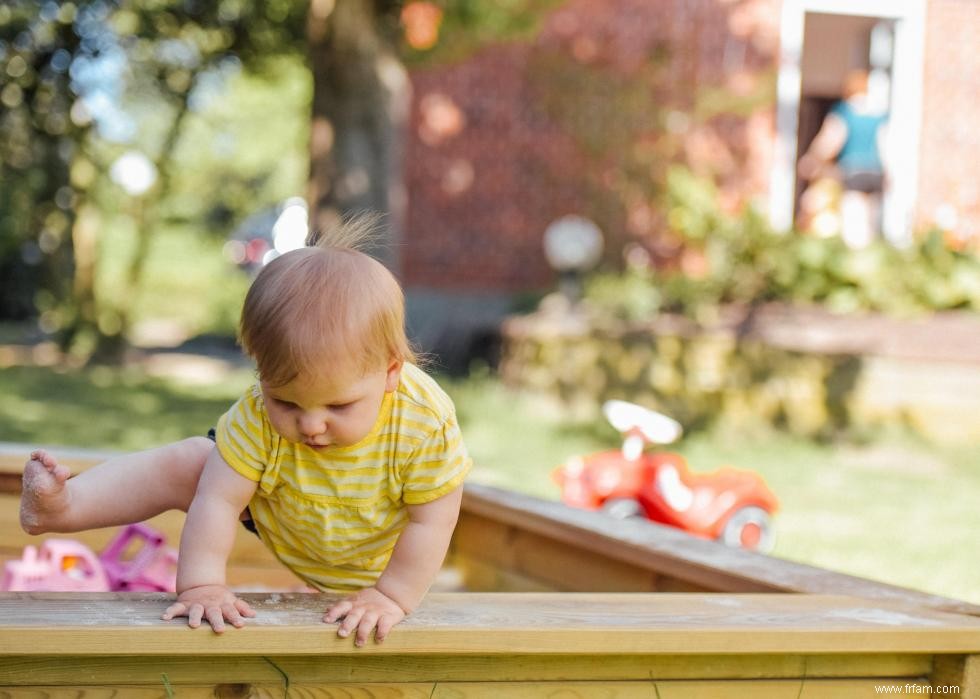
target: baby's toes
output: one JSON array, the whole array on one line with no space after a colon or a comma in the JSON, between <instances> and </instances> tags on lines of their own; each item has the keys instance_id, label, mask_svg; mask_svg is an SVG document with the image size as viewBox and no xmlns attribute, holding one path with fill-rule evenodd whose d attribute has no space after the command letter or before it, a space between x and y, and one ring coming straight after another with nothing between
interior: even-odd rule
<instances>
[{"instance_id":1,"label":"baby's toes","mask_svg":"<svg viewBox=\"0 0 980 699\"><path fill-rule=\"evenodd\" d=\"M57 481L62 482L66 480L70 474L70 469L62 464L58 463L56 459L51 455L43 450L39 450L32 454L32 459L42 465L44 469L50 473Z\"/></svg>"},{"instance_id":2,"label":"baby's toes","mask_svg":"<svg viewBox=\"0 0 980 699\"><path fill-rule=\"evenodd\" d=\"M55 463L53 467L48 470L58 482L62 483L66 481L70 475L70 469L66 466Z\"/></svg>"}]
</instances>

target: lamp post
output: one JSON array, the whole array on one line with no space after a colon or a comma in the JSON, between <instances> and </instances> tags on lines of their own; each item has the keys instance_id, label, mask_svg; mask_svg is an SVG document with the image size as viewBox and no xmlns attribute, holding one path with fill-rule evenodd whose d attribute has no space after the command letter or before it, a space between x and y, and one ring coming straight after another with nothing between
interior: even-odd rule
<instances>
[{"instance_id":1,"label":"lamp post","mask_svg":"<svg viewBox=\"0 0 980 699\"><path fill-rule=\"evenodd\" d=\"M549 264L559 275L559 289L568 301L570 306L575 306L582 297L582 280L584 273L596 266L601 258L603 246L603 239L601 231L595 223L581 216L567 215L554 221L546 228L543 239L545 256Z\"/></svg>"}]
</instances>

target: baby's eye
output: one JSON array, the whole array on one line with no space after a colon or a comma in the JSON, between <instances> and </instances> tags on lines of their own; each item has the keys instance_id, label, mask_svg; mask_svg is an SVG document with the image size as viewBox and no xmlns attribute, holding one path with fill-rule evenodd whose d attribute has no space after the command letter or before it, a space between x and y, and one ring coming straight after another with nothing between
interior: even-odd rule
<instances>
[{"instance_id":1,"label":"baby's eye","mask_svg":"<svg viewBox=\"0 0 980 699\"><path fill-rule=\"evenodd\" d=\"M291 409L296 407L294 403L285 400L275 399L275 402L280 406L287 409Z\"/></svg>"},{"instance_id":2,"label":"baby's eye","mask_svg":"<svg viewBox=\"0 0 980 699\"><path fill-rule=\"evenodd\" d=\"M327 406L332 410L338 411L342 411L350 407L355 403L352 402L347 402L349 403L333 404Z\"/></svg>"}]
</instances>

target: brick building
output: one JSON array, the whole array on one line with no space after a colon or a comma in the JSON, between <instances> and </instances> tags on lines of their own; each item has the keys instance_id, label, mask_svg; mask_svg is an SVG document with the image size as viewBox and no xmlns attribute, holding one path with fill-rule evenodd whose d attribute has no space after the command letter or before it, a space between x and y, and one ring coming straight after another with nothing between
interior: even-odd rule
<instances>
[{"instance_id":1,"label":"brick building","mask_svg":"<svg viewBox=\"0 0 980 699\"><path fill-rule=\"evenodd\" d=\"M938 222L964 236L980 236L980 189L978 185L980 94L980 2L965 0L568 0L546 15L534 40L487 47L458 63L414 69L411 131L406 150L407 204L402 269L409 297L410 323L423 346L450 355L470 354L484 342L520 292L547 290L555 281L542 252L542 235L549 222L572 212L597 220L607 236L607 255L616 256L626 239L646 240L655 248L666 227L655 201L656 184L667 162L680 162L717 181L724 204L733 210L750 201L767 210L778 229L790 227L800 194L794 164L839 93L842 75L854 67L873 68L884 81L891 112L890 129L899 148L883 218L886 235L899 243L926 225Z\"/></svg>"}]
</instances>

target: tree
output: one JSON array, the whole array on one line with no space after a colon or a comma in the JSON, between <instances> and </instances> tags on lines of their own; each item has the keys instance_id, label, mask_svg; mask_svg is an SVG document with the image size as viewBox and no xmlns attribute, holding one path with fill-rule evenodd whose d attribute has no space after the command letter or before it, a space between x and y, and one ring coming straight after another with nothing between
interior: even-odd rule
<instances>
[{"instance_id":1,"label":"tree","mask_svg":"<svg viewBox=\"0 0 980 699\"><path fill-rule=\"evenodd\" d=\"M88 337L97 357L116 359L123 347L130 320L129 305L140 282L150 234L169 215L168 200L174 183L173 155L191 109L192 98L206 76L214 75L231 59L259 71L268 57L301 50L305 7L293 0L253 0L235 3L197 3L178 0L98 0L62 5L18 0L0 7L0 69L16 79L5 87L1 98L7 109L0 120L0 150L4 155L0 177L5 214L0 220L0 269L6 270L3 309L7 316L25 316L34 304L40 309L44 329L57 331L64 348ZM102 214L120 207L120 194L107 179L111 164L123 151L136 148L151 160L157 179L132 207L137 241L128 269L128 288L116 300L99 299L94 284ZM137 103L153 105L150 111L163 125L153 132L122 133L110 123L112 114L123 114Z\"/></svg>"},{"instance_id":2,"label":"tree","mask_svg":"<svg viewBox=\"0 0 980 699\"><path fill-rule=\"evenodd\" d=\"M312 229L327 229L347 213L367 210L388 215L385 228L389 237L370 251L394 270L397 266L398 211L401 199L400 158L401 131L407 116L409 93L408 77L396 52L398 2L379 0L342 0L338 2L311 0L307 33L311 69L314 83L310 151L311 162L308 197Z\"/></svg>"},{"instance_id":3,"label":"tree","mask_svg":"<svg viewBox=\"0 0 980 699\"><path fill-rule=\"evenodd\" d=\"M68 176L78 143L89 128L76 110L69 72L73 59L90 55L96 49L90 36L74 24L80 15L73 7L48 4L38 13L37 3L18 0L0 5L0 74L6 76L0 94L0 253L0 318L22 319L33 315L36 305L45 311L68 306L72 297L73 261L71 233L79 192ZM54 320L49 314L42 320L48 324Z\"/></svg>"}]
</instances>

